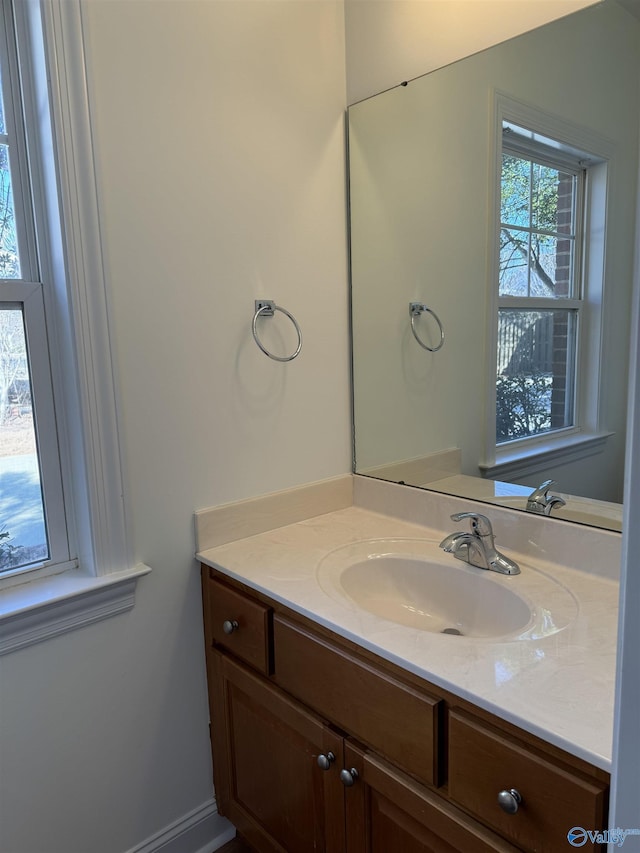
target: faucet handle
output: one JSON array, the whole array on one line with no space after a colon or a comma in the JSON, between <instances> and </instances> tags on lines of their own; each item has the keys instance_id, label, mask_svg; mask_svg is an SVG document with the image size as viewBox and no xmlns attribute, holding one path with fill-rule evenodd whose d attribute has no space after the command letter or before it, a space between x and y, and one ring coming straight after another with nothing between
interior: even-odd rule
<instances>
[{"instance_id":1,"label":"faucet handle","mask_svg":"<svg viewBox=\"0 0 640 853\"><path fill-rule=\"evenodd\" d=\"M556 481L552 479L549 479L540 484L529 496L529 500L538 500L541 498L546 498L547 492L552 486L556 484Z\"/></svg>"},{"instance_id":2,"label":"faucet handle","mask_svg":"<svg viewBox=\"0 0 640 853\"><path fill-rule=\"evenodd\" d=\"M526 505L527 511L546 515L550 515L551 511L554 506L563 506L567 503L558 495L549 495L548 491L556 482L550 479L545 481L529 495Z\"/></svg>"},{"instance_id":3,"label":"faucet handle","mask_svg":"<svg viewBox=\"0 0 640 853\"><path fill-rule=\"evenodd\" d=\"M469 517L471 523L472 531L479 536L489 536L493 535L492 525L489 519L480 513L468 512L461 512L450 515L451 519L452 520L457 522Z\"/></svg>"}]
</instances>

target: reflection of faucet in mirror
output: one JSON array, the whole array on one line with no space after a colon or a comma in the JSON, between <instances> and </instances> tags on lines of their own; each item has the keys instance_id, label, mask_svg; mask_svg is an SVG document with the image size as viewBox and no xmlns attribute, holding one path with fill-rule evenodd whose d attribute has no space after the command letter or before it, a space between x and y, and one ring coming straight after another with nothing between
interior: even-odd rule
<instances>
[{"instance_id":1,"label":"reflection of faucet in mirror","mask_svg":"<svg viewBox=\"0 0 640 853\"><path fill-rule=\"evenodd\" d=\"M526 511L549 516L554 506L565 506L566 502L559 495L549 495L548 490L555 484L555 480L546 480L529 495L526 506Z\"/></svg>"},{"instance_id":2,"label":"reflection of faucet in mirror","mask_svg":"<svg viewBox=\"0 0 640 853\"><path fill-rule=\"evenodd\" d=\"M515 575L520 573L520 569L517 564L496 550L491 522L486 516L471 512L462 512L451 515L452 521L460 521L466 518L471 520L471 532L455 532L447 536L440 544L441 548L455 557L476 567L497 572L502 574Z\"/></svg>"}]
</instances>

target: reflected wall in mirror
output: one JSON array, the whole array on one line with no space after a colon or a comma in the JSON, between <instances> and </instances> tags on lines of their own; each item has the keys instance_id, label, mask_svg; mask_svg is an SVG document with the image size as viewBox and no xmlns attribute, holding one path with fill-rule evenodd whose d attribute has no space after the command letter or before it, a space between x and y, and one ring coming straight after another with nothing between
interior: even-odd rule
<instances>
[{"instance_id":1,"label":"reflected wall in mirror","mask_svg":"<svg viewBox=\"0 0 640 853\"><path fill-rule=\"evenodd\" d=\"M640 12L632 15L633 2L603 2L350 107L349 128L354 422L354 471L524 510L530 491L547 479L557 481L552 490L567 502L552 508L551 516L620 530L623 481L630 330L639 320L630 316L634 268L639 140ZM496 407L499 241L504 229L499 217L502 125L515 119L515 124L562 142L561 154L577 153L588 173L585 197L585 250L579 277L583 300L579 319L582 335L577 351L577 424L554 436L543 421L542 431L527 448L519 439L496 446ZM435 349L441 333L428 311L410 317L411 302L432 308L444 326L445 345L431 353L415 339ZM557 239L547 221L541 229L543 238L557 241L553 265L558 266ZM539 263L530 248L525 267ZM542 383L549 383L549 369L539 368ZM535 371L530 370L523 380L528 389ZM510 408L519 412L523 404L519 397Z\"/></svg>"}]
</instances>

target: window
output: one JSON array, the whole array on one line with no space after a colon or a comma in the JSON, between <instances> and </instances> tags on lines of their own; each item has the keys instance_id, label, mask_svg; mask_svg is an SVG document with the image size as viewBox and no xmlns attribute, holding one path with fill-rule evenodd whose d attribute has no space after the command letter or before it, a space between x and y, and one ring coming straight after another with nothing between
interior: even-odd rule
<instances>
[{"instance_id":1,"label":"window","mask_svg":"<svg viewBox=\"0 0 640 853\"><path fill-rule=\"evenodd\" d=\"M582 234L585 169L582 160L553 150L551 140L529 139L522 129L505 122L503 128L502 162L500 181L500 202L496 408L496 440L498 444L574 427L576 422L577 358L582 306L581 279Z\"/></svg>"},{"instance_id":2,"label":"window","mask_svg":"<svg viewBox=\"0 0 640 853\"><path fill-rule=\"evenodd\" d=\"M610 434L601 430L600 374L609 163L615 151L611 143L594 132L496 93L496 156L492 182L495 202L493 274L490 281L493 335L489 349L487 429L484 460L479 466L484 476L502 479L526 476L553 464L573 461L599 451Z\"/></svg>"},{"instance_id":3,"label":"window","mask_svg":"<svg viewBox=\"0 0 640 853\"><path fill-rule=\"evenodd\" d=\"M107 303L108 299L101 238L84 51L85 41L80 0L0 0L0 73L2 89L2 114L0 180L0 334L9 353L2 360L3 401L0 447L9 448L8 429L19 426L10 455L22 448L32 461L26 476L0 479L0 526L0 552L6 562L0 574L0 655L4 654L133 608L137 581L151 569L133 561L129 547ZM30 523L31 545L19 540L20 524ZM15 483L31 485L26 503Z\"/></svg>"},{"instance_id":4,"label":"window","mask_svg":"<svg viewBox=\"0 0 640 853\"><path fill-rule=\"evenodd\" d=\"M31 172L27 160L28 140L21 94L24 88L18 69L16 40L10 6L4 3L0 29L0 573L7 574L22 570L68 564L70 556L57 429L61 414L55 410L50 363L50 323L45 309L47 288L52 288L51 265L44 248L51 242L43 232L44 217L37 207L32 189Z\"/></svg>"}]
</instances>

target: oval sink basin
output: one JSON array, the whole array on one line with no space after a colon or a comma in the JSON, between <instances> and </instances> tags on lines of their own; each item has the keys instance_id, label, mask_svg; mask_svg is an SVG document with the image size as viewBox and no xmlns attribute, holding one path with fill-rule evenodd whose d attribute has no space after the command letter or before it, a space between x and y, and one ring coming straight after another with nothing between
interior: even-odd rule
<instances>
[{"instance_id":1,"label":"oval sink basin","mask_svg":"<svg viewBox=\"0 0 640 853\"><path fill-rule=\"evenodd\" d=\"M325 557L318 566L318 579L322 589L333 597L388 621L422 631L478 638L537 638L554 633L567 625L577 614L577 605L571 593L546 575L526 566L518 576L504 576L470 566L441 551L434 540L370 540L338 548Z\"/></svg>"}]
</instances>

